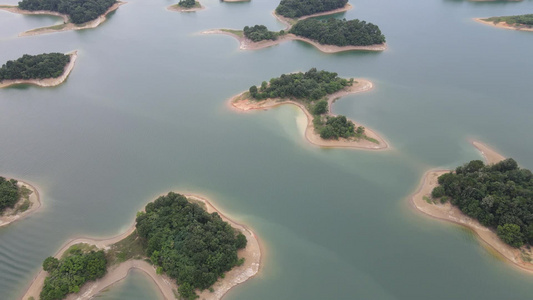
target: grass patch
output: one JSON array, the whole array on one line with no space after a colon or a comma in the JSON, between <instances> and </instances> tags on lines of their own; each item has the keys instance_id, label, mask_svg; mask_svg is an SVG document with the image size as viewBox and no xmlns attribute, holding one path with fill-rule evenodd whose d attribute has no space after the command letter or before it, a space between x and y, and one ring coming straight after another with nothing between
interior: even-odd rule
<instances>
[{"instance_id":1,"label":"grass patch","mask_svg":"<svg viewBox=\"0 0 533 300\"><path fill-rule=\"evenodd\" d=\"M61 30L65 28L67 24L59 24L57 25L56 25L45 27L34 29L28 31L25 33L35 33L48 30Z\"/></svg>"},{"instance_id":2,"label":"grass patch","mask_svg":"<svg viewBox=\"0 0 533 300\"><path fill-rule=\"evenodd\" d=\"M373 138L366 136L368 135L363 135L363 137L364 139L376 144L380 144L379 141Z\"/></svg>"},{"instance_id":3,"label":"grass patch","mask_svg":"<svg viewBox=\"0 0 533 300\"><path fill-rule=\"evenodd\" d=\"M224 29L220 29L221 31L226 32L237 35L238 36L242 38L243 36L244 38L244 34L243 30Z\"/></svg>"},{"instance_id":4,"label":"grass patch","mask_svg":"<svg viewBox=\"0 0 533 300\"><path fill-rule=\"evenodd\" d=\"M423 196L423 199L429 204L434 204L434 202L431 198L427 196Z\"/></svg>"},{"instance_id":5,"label":"grass patch","mask_svg":"<svg viewBox=\"0 0 533 300\"><path fill-rule=\"evenodd\" d=\"M533 14L527 14L523 15L507 16L497 17L493 17L485 19L482 20L492 22L496 24L500 22L504 22L508 24L509 25L524 25L528 27L529 27L533 26Z\"/></svg>"},{"instance_id":6,"label":"grass patch","mask_svg":"<svg viewBox=\"0 0 533 300\"><path fill-rule=\"evenodd\" d=\"M106 253L108 260L109 264L111 265L119 263L126 261L130 259L144 259L145 255L144 249L141 243L141 241L136 231L135 231L127 237L120 241L112 245Z\"/></svg>"},{"instance_id":7,"label":"grass patch","mask_svg":"<svg viewBox=\"0 0 533 300\"><path fill-rule=\"evenodd\" d=\"M61 257L61 259L62 259L71 255L72 255L73 252L80 251L83 253L87 253L91 251L97 251L98 249L95 245L91 245L86 243L81 243L73 245L66 250Z\"/></svg>"}]
</instances>

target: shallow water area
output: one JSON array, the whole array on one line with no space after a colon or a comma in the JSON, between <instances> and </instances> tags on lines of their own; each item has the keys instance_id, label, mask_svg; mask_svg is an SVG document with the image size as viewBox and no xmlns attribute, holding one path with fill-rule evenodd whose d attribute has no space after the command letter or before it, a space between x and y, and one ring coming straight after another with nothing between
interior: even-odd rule
<instances>
[{"instance_id":1,"label":"shallow water area","mask_svg":"<svg viewBox=\"0 0 533 300\"><path fill-rule=\"evenodd\" d=\"M67 239L79 236L116 236L131 224L136 212L156 196L171 190L204 195L235 219L251 227L264 243L268 253L259 276L231 291L225 299L519 299L533 294L533 277L518 271L492 256L470 233L457 227L425 218L408 208L407 198L415 189L428 168L452 168L470 160L483 158L467 140L473 137L516 159L522 167L533 168L533 117L531 74L533 33L498 29L474 22L471 18L532 13L533 1L485 3L439 0L428 1L352 0L353 9L338 17L363 19L378 25L387 37L388 49L381 53L353 52L327 55L304 43L295 41L256 51L238 51L238 43L232 37L198 34L212 28L239 28L261 23L276 31L285 27L271 15L279 1L254 0L243 3L226 3L213 0L201 1L206 10L185 14L165 10L173 1L135 1L120 7L105 23L94 29L17 38L19 32L56 23L56 18L16 15L0 10L0 63L31 53L80 51L76 66L65 83L55 88L20 87L0 89L0 174L31 182L38 186L44 208L24 220L0 229L0 289L2 299L18 299L38 271L43 259L56 252ZM298 123L302 112L289 106L243 114L228 110L226 100L235 95L282 73L307 70L312 67L338 72L340 76L368 78L376 85L372 92L347 96L334 103L333 113L342 114L379 132L394 148L389 151L374 152L345 149L323 149L308 144ZM103 293L102 299L156 299L160 295L141 272Z\"/></svg>"}]
</instances>

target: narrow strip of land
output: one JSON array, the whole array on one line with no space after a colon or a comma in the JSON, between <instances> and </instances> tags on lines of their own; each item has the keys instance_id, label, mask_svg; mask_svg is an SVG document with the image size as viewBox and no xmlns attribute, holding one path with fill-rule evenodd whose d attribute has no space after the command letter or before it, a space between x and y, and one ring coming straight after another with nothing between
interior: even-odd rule
<instances>
[{"instance_id":1,"label":"narrow strip of land","mask_svg":"<svg viewBox=\"0 0 533 300\"><path fill-rule=\"evenodd\" d=\"M315 131L312 115L305 106L300 103L294 101L276 98L274 99L270 98L265 100L257 101L243 96L247 93L245 92L232 97L229 101L229 105L234 109L238 111L264 110L286 104L294 105L300 108L305 114L307 118L307 124L305 132L305 136L308 142L321 147L330 148L348 148L372 150L384 150L389 148L388 142L374 131L365 127L365 132L366 136L377 141L377 143L362 138L357 140L339 138L339 140L326 140L321 138L319 133ZM373 89L373 84L369 80L358 78L353 85L328 96L329 115L332 116L331 111L331 106L335 100L350 94L366 92ZM362 125L353 121L356 127Z\"/></svg>"},{"instance_id":2,"label":"narrow strip of land","mask_svg":"<svg viewBox=\"0 0 533 300\"><path fill-rule=\"evenodd\" d=\"M522 31L533 31L533 27L524 25L516 24L509 24L504 21L498 22L489 21L489 20L481 18L474 18L475 21L483 24L499 28L506 29Z\"/></svg>"},{"instance_id":3,"label":"narrow strip of land","mask_svg":"<svg viewBox=\"0 0 533 300\"><path fill-rule=\"evenodd\" d=\"M64 72L60 76L56 78L34 79L20 79L6 80L0 81L0 88L3 88L15 85L25 84L29 84L38 86L43 87L50 87L57 86L63 83L67 79L74 67L77 57L78 59L78 54L77 50L66 54L70 56L70 61L65 67Z\"/></svg>"},{"instance_id":4,"label":"narrow strip of land","mask_svg":"<svg viewBox=\"0 0 533 300\"><path fill-rule=\"evenodd\" d=\"M443 204L437 201L434 203L431 198L431 192L438 184L438 177L446 173L452 172L450 170L429 170L424 176L416 192L411 196L410 200L413 206L419 211L430 217L460 225L470 229L477 235L484 245L493 250L514 266L533 274L533 264L527 260L532 254L530 250L518 249L512 247L502 241L498 236L496 232L484 226L474 219L466 215L455 206L451 205L449 201ZM487 163L492 164L502 161L506 158L498 153L487 145L477 141L471 141L474 146L482 153Z\"/></svg>"},{"instance_id":5,"label":"narrow strip of land","mask_svg":"<svg viewBox=\"0 0 533 300\"><path fill-rule=\"evenodd\" d=\"M14 209L9 209L3 213L0 217L0 227L2 227L27 217L37 211L41 206L41 202L39 193L37 189L32 185L26 182L17 179L19 188L23 188L27 189L31 192L27 198L29 202L29 207L25 210L21 211L19 206L25 203L17 203ZM21 199L18 201L23 201L26 199Z\"/></svg>"}]
</instances>

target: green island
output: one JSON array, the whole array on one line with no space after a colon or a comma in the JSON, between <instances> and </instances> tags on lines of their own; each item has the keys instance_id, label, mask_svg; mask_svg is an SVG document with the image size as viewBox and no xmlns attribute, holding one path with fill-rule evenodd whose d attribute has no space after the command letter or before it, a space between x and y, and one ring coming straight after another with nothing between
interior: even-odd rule
<instances>
[{"instance_id":1,"label":"green island","mask_svg":"<svg viewBox=\"0 0 533 300\"><path fill-rule=\"evenodd\" d=\"M297 0L281 0L280 4L279 4L275 10L276 14L289 18L298 18L309 15L331 11L337 9L343 8L348 2L348 0L309 0L305 1Z\"/></svg>"},{"instance_id":2,"label":"green island","mask_svg":"<svg viewBox=\"0 0 533 300\"><path fill-rule=\"evenodd\" d=\"M456 168L454 172L449 172L438 177L438 185L431 192L432 199L444 203L449 202L463 213L475 219L485 226L494 230L502 241L516 249L524 245L529 246L533 244L533 175L530 170L519 168L517 162L510 158L492 165L485 165L481 160L474 160L462 166Z\"/></svg>"},{"instance_id":3,"label":"green island","mask_svg":"<svg viewBox=\"0 0 533 300\"><path fill-rule=\"evenodd\" d=\"M506 16L498 17L494 17L483 19L480 20L487 22L491 22L495 25L497 25L501 23L507 24L507 25L517 29L533 29L533 14L523 14L525 15Z\"/></svg>"},{"instance_id":4,"label":"green island","mask_svg":"<svg viewBox=\"0 0 533 300\"><path fill-rule=\"evenodd\" d=\"M121 264L133 260L140 260L156 266L156 274L165 274L177 283L179 296L175 295L179 299L198 299L196 292L208 289L212 291L212 285L220 278L224 278L226 272L244 263L244 258L238 258L237 251L246 247L247 239L245 235L222 219L218 212L208 213L203 202L192 199L176 193L171 192L147 204L144 211L137 214L135 228L133 232L119 241L105 247L107 250L100 250L95 246L84 243L72 245L60 258L49 257L43 261L43 270L48 273L39 297L43 300L56 300L63 299L70 293L78 293L84 283L100 278Z\"/></svg>"},{"instance_id":5,"label":"green island","mask_svg":"<svg viewBox=\"0 0 533 300\"><path fill-rule=\"evenodd\" d=\"M99 250L94 246L83 244L77 244L69 248L60 259L53 257L49 257L45 259L42 266L44 271L48 272L48 276L45 279L43 287L40 296L40 300L56 300L63 299L70 293L77 293L86 282L93 281L102 277L106 274L107 268L107 259L103 250Z\"/></svg>"},{"instance_id":6,"label":"green island","mask_svg":"<svg viewBox=\"0 0 533 300\"><path fill-rule=\"evenodd\" d=\"M190 10L201 9L203 8L199 1L191 0L182 0L178 2L180 3L170 6L171 11L172 10L186 10L184 11Z\"/></svg>"},{"instance_id":7,"label":"green island","mask_svg":"<svg viewBox=\"0 0 533 300\"><path fill-rule=\"evenodd\" d=\"M277 78L272 78L269 82L263 81L260 87L254 86L249 87L249 91L242 96L244 98L249 98L255 101L260 101L266 99L281 99L295 102L301 104L312 116L312 122L316 133L318 133L322 139L329 140L338 140L339 138L350 139L367 139L375 143L379 143L378 141L369 137L365 133L365 128L361 126L356 127L354 123L342 115L334 116L329 113L329 109L328 96L336 93L354 85L354 79L346 79L338 77L337 73L325 71L319 71L315 68L313 68L304 73L301 72L289 74L283 74Z\"/></svg>"},{"instance_id":8,"label":"green island","mask_svg":"<svg viewBox=\"0 0 533 300\"><path fill-rule=\"evenodd\" d=\"M254 42L259 42L265 40L277 40L277 38L281 35L285 34L285 33L284 29L279 32L277 32L269 31L267 27L263 25L255 25L251 27L245 26L242 32L239 32L242 34L247 38L253 41ZM239 33L232 32L235 34L240 35Z\"/></svg>"},{"instance_id":9,"label":"green island","mask_svg":"<svg viewBox=\"0 0 533 300\"><path fill-rule=\"evenodd\" d=\"M61 53L43 53L45 54L33 55L26 54L16 60L7 61L0 69L0 82L6 80L29 79L35 79L56 78L60 76L64 73L65 68L69 63L72 56Z\"/></svg>"},{"instance_id":10,"label":"green island","mask_svg":"<svg viewBox=\"0 0 533 300\"><path fill-rule=\"evenodd\" d=\"M116 0L23 0L18 3L18 7L23 10L32 11L49 11L61 13L69 16L71 22L75 24L82 24L96 19L103 14L117 2Z\"/></svg>"},{"instance_id":11,"label":"green island","mask_svg":"<svg viewBox=\"0 0 533 300\"><path fill-rule=\"evenodd\" d=\"M23 203L20 203L16 210L21 212L25 211L29 208L30 204L28 197L29 196L28 192L30 192L27 188L23 187L19 187L17 180L13 179L8 180L4 177L0 177L0 216L4 214L8 209L15 209L16 204L19 204L20 200L23 200Z\"/></svg>"}]
</instances>

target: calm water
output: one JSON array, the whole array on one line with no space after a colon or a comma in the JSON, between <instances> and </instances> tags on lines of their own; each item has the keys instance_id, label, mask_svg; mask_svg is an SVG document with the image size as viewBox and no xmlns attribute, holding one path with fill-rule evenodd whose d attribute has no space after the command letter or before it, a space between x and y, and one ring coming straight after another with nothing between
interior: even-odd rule
<instances>
[{"instance_id":1,"label":"calm water","mask_svg":"<svg viewBox=\"0 0 533 300\"><path fill-rule=\"evenodd\" d=\"M382 53L346 53L328 56L301 42L291 42L255 52L239 52L237 41L227 36L204 36L197 33L212 28L241 28L247 25L264 24L273 29L284 28L270 14L279 1L253 0L249 3L224 3L214 0L203 0L208 9L197 13L181 14L164 10L173 0L133 1L121 7L102 27L92 30L19 38L18 32L58 22L57 18L16 15L0 11L0 63L27 53L79 51L79 59L67 83L55 88L18 87L0 90L0 173L30 181L40 188L44 208L28 219L0 229L0 299L18 299L37 272L43 259L52 254L68 239L75 236L106 236L118 234L130 225L137 211L159 194L173 190L207 195L223 210L252 227L261 238L266 254L261 275L231 291L227 299L523 299L533 294L533 276L516 271L487 252L468 231L419 216L408 207L407 199L428 167L452 167L482 156L466 141L474 137L519 160L520 165L533 169L533 136L532 33L503 30L475 23L470 18L533 13L533 0L519 3L475 3L445 0L351 0L354 9L338 17L359 18L378 24L386 35L390 49ZM367 77L376 83L374 92L344 98L335 105L334 112L344 114L382 133L394 148L389 152L318 149L307 144L296 121L303 115L294 108L284 107L266 112L237 114L227 109L225 99L265 79L312 67L330 70L346 77ZM141 273L135 274L102 295L103 299L154 299L161 296Z\"/></svg>"}]
</instances>

